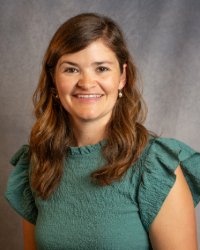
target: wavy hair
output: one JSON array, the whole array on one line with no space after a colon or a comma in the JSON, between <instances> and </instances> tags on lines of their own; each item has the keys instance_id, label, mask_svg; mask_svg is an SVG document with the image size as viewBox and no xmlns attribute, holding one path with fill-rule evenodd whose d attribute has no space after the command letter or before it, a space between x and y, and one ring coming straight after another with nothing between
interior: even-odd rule
<instances>
[{"instance_id":1,"label":"wavy hair","mask_svg":"<svg viewBox=\"0 0 200 250\"><path fill-rule=\"evenodd\" d=\"M64 157L74 138L73 129L70 125L70 116L56 97L56 87L54 83L53 78L58 60L65 54L77 52L85 48L90 44L98 39L104 42L104 44L114 52L119 62L121 73L125 64L127 64L126 75L127 75L125 87L123 89L123 97L117 100L112 112L111 118L106 128L107 135L106 142L102 150L106 163L102 168L91 173L91 178L96 184L101 186L110 184L114 181L120 180L129 167L137 160L148 141L148 137L151 132L142 125L146 118L147 108L142 96L141 91L137 85L137 70L135 65L132 60L122 33L118 25L110 18L94 13L84 13L71 18L61 25L53 37L45 54L40 78L38 86L33 96L34 109L36 120L31 132L30 137L31 177L31 185L36 194L43 199L48 199L59 184L63 175L64 163Z\"/></svg>"}]
</instances>

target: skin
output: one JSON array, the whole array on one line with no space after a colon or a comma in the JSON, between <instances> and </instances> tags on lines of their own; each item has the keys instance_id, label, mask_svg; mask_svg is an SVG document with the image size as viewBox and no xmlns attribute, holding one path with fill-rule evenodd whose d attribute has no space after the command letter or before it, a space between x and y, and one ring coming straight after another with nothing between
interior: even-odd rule
<instances>
[{"instance_id":1,"label":"skin","mask_svg":"<svg viewBox=\"0 0 200 250\"><path fill-rule=\"evenodd\" d=\"M126 64L123 65L123 71L121 74L119 64L114 52L104 44L101 40L97 40L84 49L78 52L62 56L58 62L57 65L54 78L60 100L61 103L70 115L75 136L77 140L77 146L82 146L90 144L95 144L105 137L105 128L111 116L113 108L118 97L118 90L124 87L126 80ZM98 94L103 95L99 98L92 98L88 99L82 98L78 98L78 94L84 95L91 94Z\"/></svg>"},{"instance_id":2,"label":"skin","mask_svg":"<svg viewBox=\"0 0 200 250\"><path fill-rule=\"evenodd\" d=\"M195 210L191 193L188 185L182 171L180 165L175 172L176 176L176 180L174 185L170 191L160 210L158 214L153 222L150 227L149 234L153 249L158 250L198 250L197 235L197 230Z\"/></svg>"},{"instance_id":3,"label":"skin","mask_svg":"<svg viewBox=\"0 0 200 250\"><path fill-rule=\"evenodd\" d=\"M110 118L113 107L117 99L118 94L118 90L124 87L126 79L126 65L124 65L122 74L120 73L118 61L114 53L99 40L93 43L85 49L73 54L64 55L58 62L54 78L61 103L65 109L69 112L73 123L75 136L77 139L77 146L81 146L96 143L105 137L105 127ZM149 231L149 237L154 250L198 250L197 243L197 232L195 212L191 193L180 166L178 166L175 172L176 176L176 180L174 185L163 204L158 214L151 225ZM24 250L36 250L36 245L34 236L35 226L26 220L23 220L24 240ZM103 95L100 99L95 98L85 100L74 97L78 94L91 94L90 93ZM97 62L105 62L98 65Z\"/></svg>"},{"instance_id":4,"label":"skin","mask_svg":"<svg viewBox=\"0 0 200 250\"><path fill-rule=\"evenodd\" d=\"M24 250L37 250L35 238L34 232L35 234L35 225L34 225L28 221L24 219L22 221L23 232L24 246Z\"/></svg>"}]
</instances>

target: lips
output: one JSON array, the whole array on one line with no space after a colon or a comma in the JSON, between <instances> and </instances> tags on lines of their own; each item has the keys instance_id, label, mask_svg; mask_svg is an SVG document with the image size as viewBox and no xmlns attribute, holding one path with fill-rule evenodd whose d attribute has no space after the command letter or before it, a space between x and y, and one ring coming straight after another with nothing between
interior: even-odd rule
<instances>
[{"instance_id":1,"label":"lips","mask_svg":"<svg viewBox=\"0 0 200 250\"><path fill-rule=\"evenodd\" d=\"M99 98L103 96L102 94L77 94L75 95L74 96L81 99L94 99Z\"/></svg>"}]
</instances>

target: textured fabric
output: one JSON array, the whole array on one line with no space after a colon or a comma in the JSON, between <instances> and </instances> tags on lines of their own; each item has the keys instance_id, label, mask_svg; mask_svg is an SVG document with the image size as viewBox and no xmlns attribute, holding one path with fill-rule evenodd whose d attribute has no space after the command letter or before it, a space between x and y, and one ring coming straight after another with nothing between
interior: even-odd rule
<instances>
[{"instance_id":1,"label":"textured fabric","mask_svg":"<svg viewBox=\"0 0 200 250\"><path fill-rule=\"evenodd\" d=\"M34 224L36 223L37 215L37 206L36 208L34 197L33 197L29 183L29 170L28 149L29 151L28 145L23 145L11 159L10 162L15 168L9 177L7 185L7 190L5 194L7 199L11 204L12 207L23 217L27 220Z\"/></svg>"},{"instance_id":2,"label":"textured fabric","mask_svg":"<svg viewBox=\"0 0 200 250\"><path fill-rule=\"evenodd\" d=\"M100 167L105 163L101 153L101 149L105 141L92 145L81 147L71 147L68 155L65 160L64 173L60 184L49 200L45 201L35 196L29 184L29 179L30 167L28 157L28 146L23 146L14 156L11 161L15 167L9 178L7 189L5 196L13 208L23 217L32 223L36 225L35 230L36 241L39 250L75 249L88 250L100 249L111 250L133 249L140 250L152 249L149 239L148 234L149 227L155 218L174 183L176 178L174 172L178 165L180 164L192 193L195 207L200 199L200 154L182 142L171 138L152 138L152 136L137 162L130 167L122 179L108 186L102 187L97 186L90 181L90 173Z\"/></svg>"},{"instance_id":3,"label":"textured fabric","mask_svg":"<svg viewBox=\"0 0 200 250\"><path fill-rule=\"evenodd\" d=\"M176 179L175 171L178 165L181 165L183 172L192 193L194 204L195 207L200 199L200 153L195 152L194 150L184 143L174 139L170 138L159 138L154 140L148 152L146 160L143 166L143 173L141 178L139 190L138 195L138 201L140 210L141 218L146 230L148 231L150 226L161 207L165 199L173 185Z\"/></svg>"}]
</instances>

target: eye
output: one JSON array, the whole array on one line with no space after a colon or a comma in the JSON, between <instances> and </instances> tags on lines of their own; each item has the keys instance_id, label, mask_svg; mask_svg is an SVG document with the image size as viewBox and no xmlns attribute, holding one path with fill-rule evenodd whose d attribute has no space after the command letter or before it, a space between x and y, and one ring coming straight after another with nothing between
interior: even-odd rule
<instances>
[{"instance_id":1,"label":"eye","mask_svg":"<svg viewBox=\"0 0 200 250\"><path fill-rule=\"evenodd\" d=\"M76 68L70 67L68 67L64 69L64 72L71 73L77 73L78 71L78 69Z\"/></svg>"},{"instance_id":2,"label":"eye","mask_svg":"<svg viewBox=\"0 0 200 250\"><path fill-rule=\"evenodd\" d=\"M111 70L107 67L103 66L99 66L97 69L98 72L105 72Z\"/></svg>"}]
</instances>

